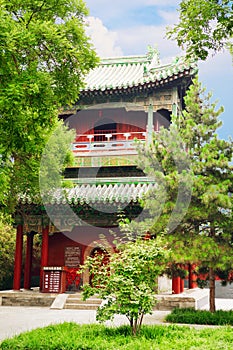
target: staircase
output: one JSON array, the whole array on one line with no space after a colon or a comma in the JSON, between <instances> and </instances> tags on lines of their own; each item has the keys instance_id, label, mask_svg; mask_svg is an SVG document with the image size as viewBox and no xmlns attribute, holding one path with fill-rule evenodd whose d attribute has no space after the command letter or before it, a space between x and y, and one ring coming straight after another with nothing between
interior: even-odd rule
<instances>
[{"instance_id":1,"label":"staircase","mask_svg":"<svg viewBox=\"0 0 233 350\"><path fill-rule=\"evenodd\" d=\"M17 291L19 292L11 291L0 291L0 306L16 306L35 307L50 307L56 298L56 294L48 293L39 293L39 292L23 290L24 291Z\"/></svg>"},{"instance_id":2,"label":"staircase","mask_svg":"<svg viewBox=\"0 0 233 350\"><path fill-rule=\"evenodd\" d=\"M96 310L100 305L102 301L102 300L97 297L94 296L84 301L82 300L82 296L80 293L76 293L74 294L69 294L66 300L64 307L64 309L68 309L87 310Z\"/></svg>"}]
</instances>

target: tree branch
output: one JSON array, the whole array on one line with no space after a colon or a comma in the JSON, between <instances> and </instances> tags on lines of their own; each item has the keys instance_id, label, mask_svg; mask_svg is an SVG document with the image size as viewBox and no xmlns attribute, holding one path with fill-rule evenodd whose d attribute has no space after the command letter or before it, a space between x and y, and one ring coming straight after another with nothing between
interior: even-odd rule
<instances>
[{"instance_id":1,"label":"tree branch","mask_svg":"<svg viewBox=\"0 0 233 350\"><path fill-rule=\"evenodd\" d=\"M31 16L30 16L28 21L26 25L26 27L27 29L33 17L36 13L40 12L45 4L45 0L44 0L40 7L34 10L31 14Z\"/></svg>"}]
</instances>

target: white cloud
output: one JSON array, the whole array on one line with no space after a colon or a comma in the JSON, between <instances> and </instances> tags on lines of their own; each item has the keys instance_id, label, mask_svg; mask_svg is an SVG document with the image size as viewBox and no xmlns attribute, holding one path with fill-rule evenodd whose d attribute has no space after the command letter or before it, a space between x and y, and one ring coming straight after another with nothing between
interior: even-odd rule
<instances>
[{"instance_id":1,"label":"white cloud","mask_svg":"<svg viewBox=\"0 0 233 350\"><path fill-rule=\"evenodd\" d=\"M144 25L133 27L122 28L112 31L107 28L99 18L91 17L88 18L89 26L86 33L90 36L98 54L102 57L118 56L125 55L129 55L146 54L148 45L156 46L161 54L161 58L172 57L180 53L180 49L178 48L176 43L165 38L166 32L166 23L167 24L171 23L171 18L174 18L174 12L167 12L163 11L162 15L166 22L165 25L155 26L157 25Z\"/></svg>"},{"instance_id":2,"label":"white cloud","mask_svg":"<svg viewBox=\"0 0 233 350\"><path fill-rule=\"evenodd\" d=\"M129 1L121 0L110 1L108 0L86 0L85 2L87 6L90 10L90 15L97 17L102 19L104 23L107 23L115 25L117 23L121 23L125 25L125 22L120 20L123 18L126 18L128 13L128 17L132 19L131 14L135 13L143 8L144 10L148 7L151 12L150 7L153 6L157 8L163 9L167 6L170 10L178 7L180 1L178 0L127 0ZM137 16L135 15L134 23L138 22L137 21Z\"/></svg>"},{"instance_id":3,"label":"white cloud","mask_svg":"<svg viewBox=\"0 0 233 350\"><path fill-rule=\"evenodd\" d=\"M173 25L178 22L179 17L179 13L176 11L177 12L171 11L159 10L158 13L161 18L163 18L163 19L167 25L170 24L168 25Z\"/></svg>"},{"instance_id":4,"label":"white cloud","mask_svg":"<svg viewBox=\"0 0 233 350\"><path fill-rule=\"evenodd\" d=\"M121 49L117 44L118 36L117 32L111 31L110 31L103 25L102 21L98 18L92 17L88 17L88 22L89 26L88 26L86 31L89 37L90 36L92 40L92 41L97 53L100 57L119 56L121 56L123 53Z\"/></svg>"},{"instance_id":5,"label":"white cloud","mask_svg":"<svg viewBox=\"0 0 233 350\"><path fill-rule=\"evenodd\" d=\"M165 35L166 31L165 26L139 26L134 28L129 28L126 30L122 30L118 32L119 39L119 43L122 49L125 54L142 54L146 53L148 45L155 46L157 47L159 52L160 52L161 58L169 57L177 55L180 51L175 42L166 40Z\"/></svg>"},{"instance_id":6,"label":"white cloud","mask_svg":"<svg viewBox=\"0 0 233 350\"><path fill-rule=\"evenodd\" d=\"M157 47L161 55L161 58L176 56L180 51L175 42L165 39L165 34L166 30L164 26L142 26L115 31L114 32L109 30L105 27L100 19L91 17L89 19L89 26L86 33L91 37L92 41L97 53L101 57L106 57L128 55L146 54L148 45L155 47Z\"/></svg>"}]
</instances>

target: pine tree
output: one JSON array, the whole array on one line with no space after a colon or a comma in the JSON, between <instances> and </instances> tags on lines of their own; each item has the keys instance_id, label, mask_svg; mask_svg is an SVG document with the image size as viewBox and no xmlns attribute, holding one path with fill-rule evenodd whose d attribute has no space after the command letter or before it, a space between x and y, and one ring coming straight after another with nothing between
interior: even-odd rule
<instances>
[{"instance_id":1,"label":"pine tree","mask_svg":"<svg viewBox=\"0 0 233 350\"><path fill-rule=\"evenodd\" d=\"M144 202L144 210L149 212L149 217L140 223L132 224L135 231L135 225L145 229L156 235L163 234L173 251L173 262L180 263L195 263L207 269L209 278L210 294L210 311L215 311L215 278L218 271L229 270L233 268L232 241L232 167L231 162L232 158L233 144L231 140L219 140L216 131L221 125L219 117L223 110L222 108L216 109L216 103L211 103L211 93L207 95L196 77L185 99L186 108L181 116L173 117L172 124L169 130L162 129L159 133L155 134L151 145L140 149L140 165L149 176L154 177L157 184L157 189L149 193Z\"/></svg>"}]
</instances>

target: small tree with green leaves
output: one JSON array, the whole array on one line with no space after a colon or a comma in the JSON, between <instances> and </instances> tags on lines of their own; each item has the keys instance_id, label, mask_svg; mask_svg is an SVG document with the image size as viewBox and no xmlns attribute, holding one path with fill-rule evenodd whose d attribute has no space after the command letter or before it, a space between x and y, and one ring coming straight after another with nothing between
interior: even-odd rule
<instances>
[{"instance_id":1,"label":"small tree with green leaves","mask_svg":"<svg viewBox=\"0 0 233 350\"><path fill-rule=\"evenodd\" d=\"M151 145L140 148L140 166L145 172L156 180L158 186L145 197L144 208L149 214L147 218L138 223L132 223L134 231L136 227L148 230L153 234L159 235L163 234L165 240L172 251L171 257L173 263L196 263L200 266L205 266L208 272L210 291L210 310L215 312L215 278L218 271L233 269L232 240L232 195L232 163L233 141L220 140L215 132L222 123L218 118L223 109L216 110L216 103L210 103L211 94L205 95L205 91L196 77L185 98L186 108L181 116L173 117L173 123L169 130L161 129L159 133L155 135Z\"/></svg>"},{"instance_id":2,"label":"small tree with green leaves","mask_svg":"<svg viewBox=\"0 0 233 350\"><path fill-rule=\"evenodd\" d=\"M136 241L127 243L118 247L117 251L110 256L108 264L101 264L102 256L89 257L84 264L83 269L88 269L92 277L90 285L84 285L83 290L83 294L84 300L96 293L104 301L97 311L97 320L102 322L113 318L114 314L120 314L125 315L128 319L132 330L132 334L135 335L139 332L145 314L151 313L156 302L156 298L155 294L157 277L162 273L166 265L169 253L165 246L161 246L160 240L149 240L137 239Z\"/></svg>"}]
</instances>

